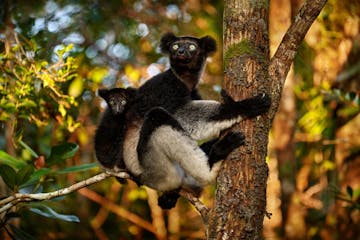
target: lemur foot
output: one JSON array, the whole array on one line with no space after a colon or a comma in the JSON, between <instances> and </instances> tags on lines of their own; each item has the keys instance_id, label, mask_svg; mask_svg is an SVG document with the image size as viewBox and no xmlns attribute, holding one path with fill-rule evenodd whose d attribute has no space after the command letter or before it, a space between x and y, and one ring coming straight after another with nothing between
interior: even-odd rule
<instances>
[{"instance_id":1,"label":"lemur foot","mask_svg":"<svg viewBox=\"0 0 360 240\"><path fill-rule=\"evenodd\" d=\"M158 199L158 205L163 209L170 209L174 207L175 207L177 201L180 196L178 192L179 191L171 191L167 192L164 192Z\"/></svg>"},{"instance_id":2,"label":"lemur foot","mask_svg":"<svg viewBox=\"0 0 360 240\"><path fill-rule=\"evenodd\" d=\"M244 144L245 140L245 136L240 132L229 132L220 140L213 145L210 154L209 158L209 162L210 168L217 162L225 158L235 149Z\"/></svg>"}]
</instances>

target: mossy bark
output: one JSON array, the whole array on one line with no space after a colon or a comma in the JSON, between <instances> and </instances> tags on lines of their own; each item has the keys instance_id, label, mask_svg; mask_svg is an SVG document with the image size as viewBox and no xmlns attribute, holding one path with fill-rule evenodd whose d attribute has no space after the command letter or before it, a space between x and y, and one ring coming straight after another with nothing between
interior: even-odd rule
<instances>
[{"instance_id":1,"label":"mossy bark","mask_svg":"<svg viewBox=\"0 0 360 240\"><path fill-rule=\"evenodd\" d=\"M246 137L246 144L235 151L224 161L223 168L218 177L218 187L216 195L216 205L210 214L208 229L208 239L261 239L262 233L263 219L266 212L266 185L268 173L268 168L266 162L267 147L270 124L269 118L266 115L241 122L234 130L243 131ZM225 1L224 18L224 81L223 86L234 99L238 100L250 97L260 93L270 93L270 83L267 69L269 64L268 11L268 1L236 1Z\"/></svg>"},{"instance_id":2,"label":"mossy bark","mask_svg":"<svg viewBox=\"0 0 360 240\"><path fill-rule=\"evenodd\" d=\"M215 206L206 217L207 239L262 239L263 220L266 213L266 188L268 172L266 161L268 138L271 123L278 108L285 79L296 52L305 35L325 4L327 0L306 0L292 24L285 35L274 56L270 61L269 54L269 43L268 28L269 0L224 0L223 32L224 36L224 81L223 86L235 100L247 98L260 93L270 94L272 98L272 105L268 114L241 122L232 130L241 130L245 135L247 144L232 152L224 162L218 177L218 187L216 193L216 202Z\"/></svg>"}]
</instances>

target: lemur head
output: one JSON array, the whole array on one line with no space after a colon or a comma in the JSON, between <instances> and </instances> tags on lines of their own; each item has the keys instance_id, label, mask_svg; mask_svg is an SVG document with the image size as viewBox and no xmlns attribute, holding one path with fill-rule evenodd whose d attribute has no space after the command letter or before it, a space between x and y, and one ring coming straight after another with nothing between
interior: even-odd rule
<instances>
[{"instance_id":1,"label":"lemur head","mask_svg":"<svg viewBox=\"0 0 360 240\"><path fill-rule=\"evenodd\" d=\"M202 66L203 66L208 55L216 51L216 43L214 39L210 36L206 36L201 38L197 38L188 36L178 37L171 33L166 33L161 39L160 48L163 54L169 54L171 68L175 68L179 67L181 68L186 67L189 69L197 70L201 70Z\"/></svg>"},{"instance_id":2,"label":"lemur head","mask_svg":"<svg viewBox=\"0 0 360 240\"><path fill-rule=\"evenodd\" d=\"M120 88L114 88L110 89L99 89L98 92L99 96L103 98L106 102L113 115L118 115L124 112L124 111L126 107L127 103L135 98L136 90L132 88L126 88L128 89Z\"/></svg>"}]
</instances>

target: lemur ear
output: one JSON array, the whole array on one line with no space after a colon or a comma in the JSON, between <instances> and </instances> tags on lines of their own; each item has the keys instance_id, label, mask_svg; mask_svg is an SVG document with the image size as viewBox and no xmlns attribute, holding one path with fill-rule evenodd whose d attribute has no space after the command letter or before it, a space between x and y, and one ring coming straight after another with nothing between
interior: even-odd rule
<instances>
[{"instance_id":1,"label":"lemur ear","mask_svg":"<svg viewBox=\"0 0 360 240\"><path fill-rule=\"evenodd\" d=\"M208 54L210 54L216 51L217 48L215 39L209 36L205 36L205 37L200 38L200 41L199 39L201 49L202 49Z\"/></svg>"},{"instance_id":2,"label":"lemur ear","mask_svg":"<svg viewBox=\"0 0 360 240\"><path fill-rule=\"evenodd\" d=\"M110 90L106 89L99 89L98 91L98 95L105 100L107 100Z\"/></svg>"},{"instance_id":3,"label":"lemur ear","mask_svg":"<svg viewBox=\"0 0 360 240\"><path fill-rule=\"evenodd\" d=\"M164 34L161 39L160 44L160 48L161 52L165 54L169 54L170 52L170 47L171 43L172 43L178 39L172 32L167 32L169 33Z\"/></svg>"}]
</instances>

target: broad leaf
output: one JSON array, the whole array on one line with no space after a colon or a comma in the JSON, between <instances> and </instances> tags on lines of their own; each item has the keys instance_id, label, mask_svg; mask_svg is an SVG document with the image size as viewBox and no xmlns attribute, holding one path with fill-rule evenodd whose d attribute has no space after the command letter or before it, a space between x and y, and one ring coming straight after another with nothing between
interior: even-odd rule
<instances>
[{"instance_id":1,"label":"broad leaf","mask_svg":"<svg viewBox=\"0 0 360 240\"><path fill-rule=\"evenodd\" d=\"M46 161L47 165L49 166L65 160L70 158L74 156L78 149L79 148L77 144L71 143L65 143L63 144L54 146L53 148L52 146L51 152L49 157Z\"/></svg>"},{"instance_id":2,"label":"broad leaf","mask_svg":"<svg viewBox=\"0 0 360 240\"><path fill-rule=\"evenodd\" d=\"M32 184L38 181L39 181L40 178L52 172L52 170L48 168L41 168L43 169L35 170L33 173L30 177L30 180L26 183L28 184Z\"/></svg>"},{"instance_id":3,"label":"broad leaf","mask_svg":"<svg viewBox=\"0 0 360 240\"><path fill-rule=\"evenodd\" d=\"M37 153L28 145L26 143L19 139L18 141L22 147L23 146L27 151L31 152L30 153L33 157L37 158L39 157Z\"/></svg>"},{"instance_id":4,"label":"broad leaf","mask_svg":"<svg viewBox=\"0 0 360 240\"><path fill-rule=\"evenodd\" d=\"M15 169L19 169L25 166L26 164L25 162L17 159L13 157L7 153L1 150L0 151L0 164L4 164L9 166Z\"/></svg>"},{"instance_id":5,"label":"broad leaf","mask_svg":"<svg viewBox=\"0 0 360 240\"><path fill-rule=\"evenodd\" d=\"M19 186L27 182L30 178L34 171L34 167L31 165L26 165L26 166L20 169L17 174L17 185Z\"/></svg>"},{"instance_id":6,"label":"broad leaf","mask_svg":"<svg viewBox=\"0 0 360 240\"><path fill-rule=\"evenodd\" d=\"M37 214L48 218L52 218L65 221L72 222L80 222L79 218L77 216L73 215L68 215L60 214L56 212L48 206L42 205L43 206L39 206L36 208L34 207L29 210Z\"/></svg>"},{"instance_id":7,"label":"broad leaf","mask_svg":"<svg viewBox=\"0 0 360 240\"><path fill-rule=\"evenodd\" d=\"M7 165L0 165L0 175L5 183L10 189L14 189L17 183L17 174L15 170L11 167Z\"/></svg>"}]
</instances>

